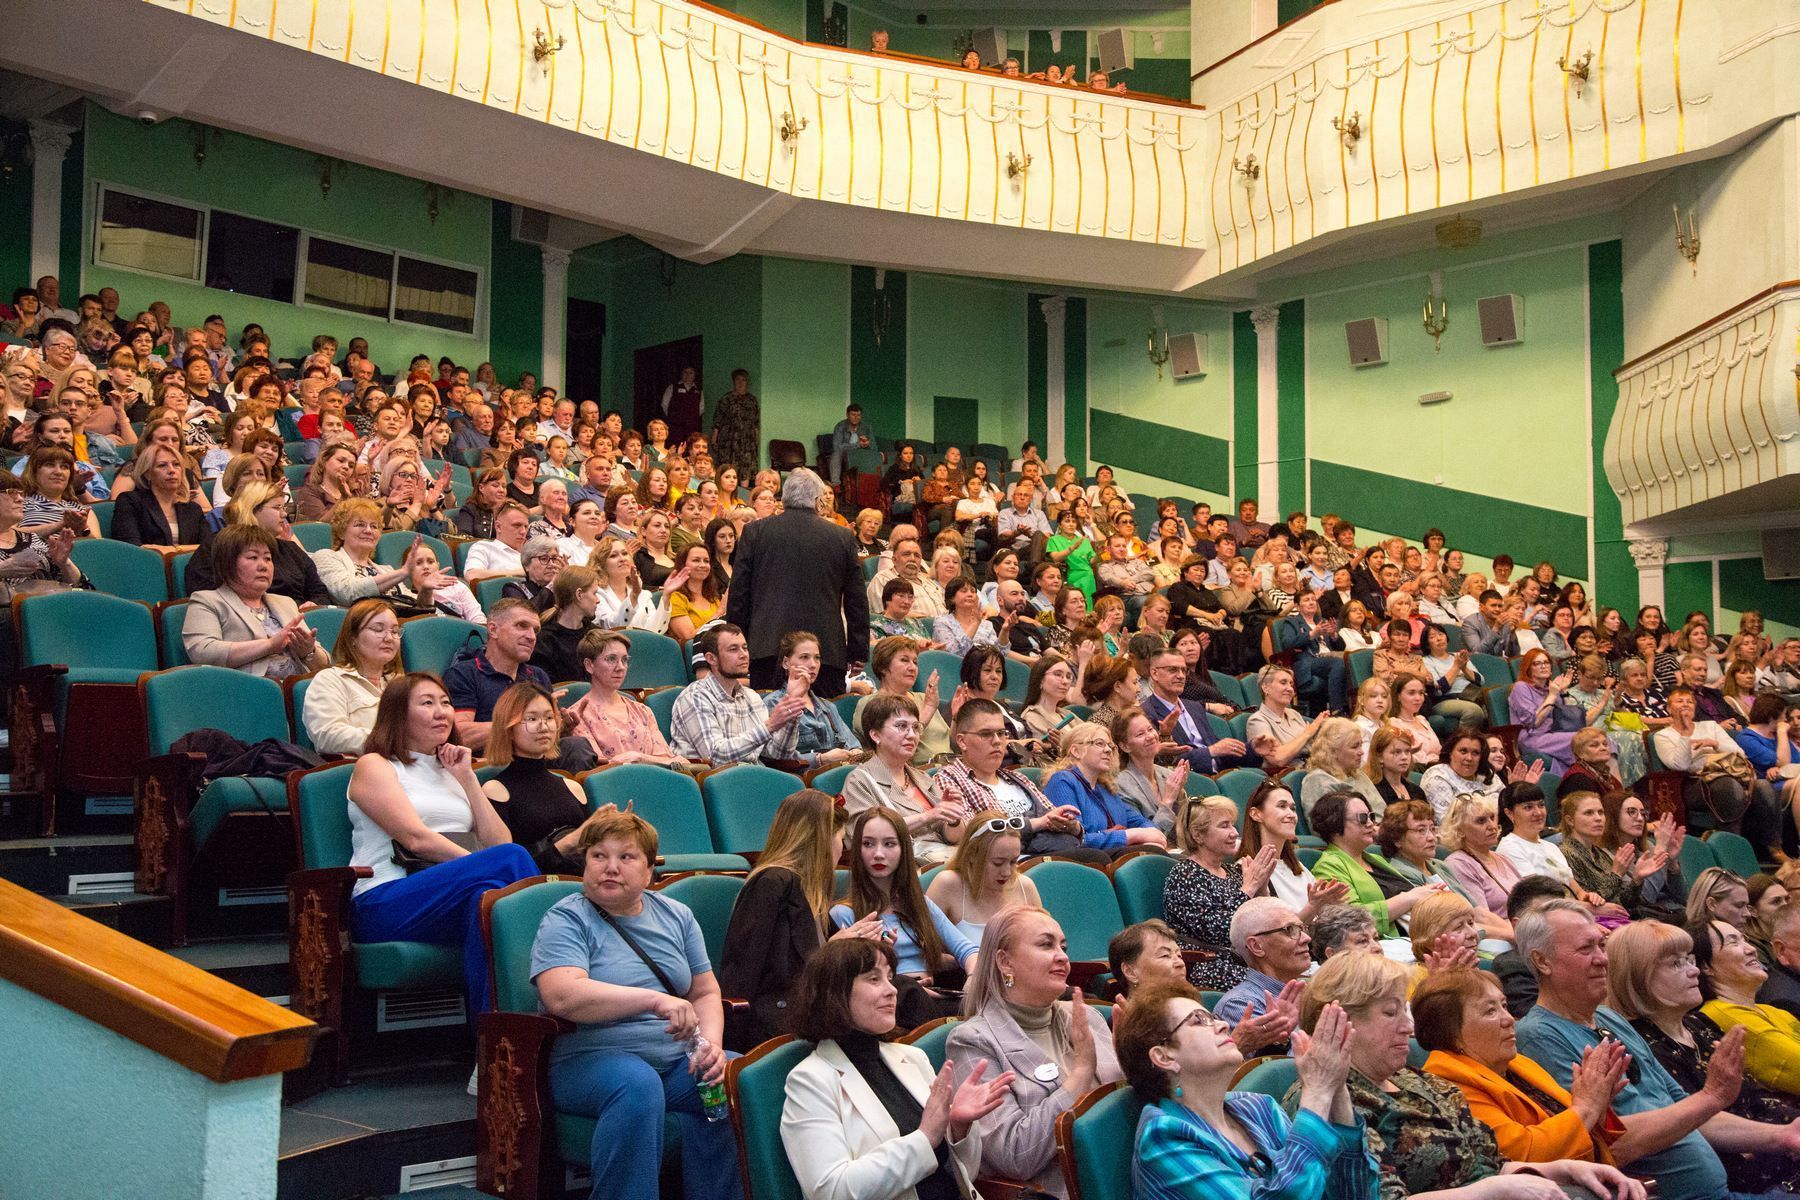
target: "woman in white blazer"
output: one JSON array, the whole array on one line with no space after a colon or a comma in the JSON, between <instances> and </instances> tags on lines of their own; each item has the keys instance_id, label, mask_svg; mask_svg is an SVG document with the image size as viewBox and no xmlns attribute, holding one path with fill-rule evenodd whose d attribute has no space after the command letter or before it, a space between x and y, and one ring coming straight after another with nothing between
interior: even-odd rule
<instances>
[{"instance_id":1,"label":"woman in white blazer","mask_svg":"<svg viewBox=\"0 0 1800 1200\"><path fill-rule=\"evenodd\" d=\"M780 1131L790 1164L806 1200L956 1200L971 1197L981 1158L979 1121L995 1110L1006 1096L1010 1074L984 1081L985 1068L978 1066L957 1086L950 1065L934 1072L923 1050L883 1039L894 1032L897 991L893 982L896 956L885 940L854 938L826 942L808 961L795 988L790 1017L796 1036L817 1043L813 1051L788 1076Z\"/></svg>"},{"instance_id":2,"label":"woman in white blazer","mask_svg":"<svg viewBox=\"0 0 1800 1200\"><path fill-rule=\"evenodd\" d=\"M278 681L325 667L329 660L311 628L302 622L295 601L268 590L274 579L275 536L258 524L226 526L212 542L212 555L219 588L196 592L190 599L183 626L183 642L188 657L193 663L229 667Z\"/></svg>"}]
</instances>

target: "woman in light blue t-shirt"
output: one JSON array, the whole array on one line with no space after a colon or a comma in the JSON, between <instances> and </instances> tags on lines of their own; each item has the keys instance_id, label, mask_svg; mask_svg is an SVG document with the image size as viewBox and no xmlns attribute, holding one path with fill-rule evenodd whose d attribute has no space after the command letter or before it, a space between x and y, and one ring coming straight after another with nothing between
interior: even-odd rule
<instances>
[{"instance_id":1,"label":"woman in light blue t-shirt","mask_svg":"<svg viewBox=\"0 0 1800 1200\"><path fill-rule=\"evenodd\" d=\"M530 971L545 1011L578 1026L557 1038L551 1050L550 1083L556 1109L597 1120L590 1153L594 1200L655 1200L665 1117L675 1117L680 1131L684 1195L690 1200L743 1200L736 1148L729 1122L707 1119L700 1088L723 1085L725 1064L722 996L697 923L687 906L648 890L658 846L655 828L631 812L609 812L591 817L578 845L584 862L583 889L547 910L532 948Z\"/></svg>"}]
</instances>

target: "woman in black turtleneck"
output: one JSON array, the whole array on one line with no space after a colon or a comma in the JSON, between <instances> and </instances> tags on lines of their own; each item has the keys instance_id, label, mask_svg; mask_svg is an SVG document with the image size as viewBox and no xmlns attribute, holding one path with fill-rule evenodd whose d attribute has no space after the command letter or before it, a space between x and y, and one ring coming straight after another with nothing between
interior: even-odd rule
<instances>
[{"instance_id":1,"label":"woman in black turtleneck","mask_svg":"<svg viewBox=\"0 0 1800 1200\"><path fill-rule=\"evenodd\" d=\"M845 1200L956 1200L969 1197L980 1165L979 1120L999 1107L1013 1076L983 1079L988 1065L979 1063L958 1088L950 1064L935 1073L922 1050L885 1039L895 1033L895 954L887 941L855 938L829 941L810 957L794 989L790 1020L796 1037L816 1043L813 1052L788 1075L781 1127L783 1143L805 1200L837 1195Z\"/></svg>"},{"instance_id":2,"label":"woman in black turtleneck","mask_svg":"<svg viewBox=\"0 0 1800 1200\"><path fill-rule=\"evenodd\" d=\"M527 849L543 873L581 875L584 869L575 851L582 826L589 818L584 794L579 785L551 769L560 741L561 719L552 695L539 685L523 681L509 688L496 703L484 763L504 768L482 786L484 792L507 827L514 842Z\"/></svg>"}]
</instances>

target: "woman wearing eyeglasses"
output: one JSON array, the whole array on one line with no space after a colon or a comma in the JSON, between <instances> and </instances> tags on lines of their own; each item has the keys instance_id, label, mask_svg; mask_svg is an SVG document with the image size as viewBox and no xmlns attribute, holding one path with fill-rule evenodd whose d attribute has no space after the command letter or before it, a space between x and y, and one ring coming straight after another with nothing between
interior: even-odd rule
<instances>
[{"instance_id":1,"label":"woman wearing eyeglasses","mask_svg":"<svg viewBox=\"0 0 1800 1200\"><path fill-rule=\"evenodd\" d=\"M1677 1086L1696 1096L1706 1091L1711 1064L1727 1035L1710 1015L1717 1010L1717 999L1702 1005L1717 982L1721 956L1747 968L1755 953L1728 939L1742 937L1734 927L1718 922L1697 923L1685 929L1655 921L1636 921L1614 931L1606 941L1608 1006L1631 1023ZM1754 1073L1748 1040L1744 1041L1743 1080L1726 1112L1736 1117L1767 1124L1767 1152L1754 1154L1721 1153L1728 1190L1739 1195L1800 1191L1800 1158L1782 1147L1800 1113L1800 1099L1770 1088ZM1634 1062L1629 1070L1644 1069Z\"/></svg>"},{"instance_id":2,"label":"woman wearing eyeglasses","mask_svg":"<svg viewBox=\"0 0 1800 1200\"><path fill-rule=\"evenodd\" d=\"M946 867L936 874L926 894L970 942L980 945L988 921L1001 909L1012 904L1042 907L1035 883L1017 869L1028 819L989 809L973 816L966 825L964 837Z\"/></svg>"},{"instance_id":3,"label":"woman wearing eyeglasses","mask_svg":"<svg viewBox=\"0 0 1800 1200\"><path fill-rule=\"evenodd\" d=\"M1132 1165L1132 1194L1142 1200L1287 1200L1300 1197L1327 1197L1331 1200L1372 1200L1380 1194L1377 1163L1364 1147L1365 1129L1348 1096L1350 1022L1337 1004L1322 1012L1311 1039L1299 1034L1295 1055L1300 1105L1291 1120L1274 1099L1261 1093L1227 1090L1244 1059L1224 1022L1206 1010L1194 988L1186 984L1156 983L1134 992L1131 1005L1115 1019L1114 1044L1124 1075L1146 1107L1138 1126Z\"/></svg>"},{"instance_id":4,"label":"woman wearing eyeglasses","mask_svg":"<svg viewBox=\"0 0 1800 1200\"><path fill-rule=\"evenodd\" d=\"M548 691L536 684L521 681L506 690L494 705L491 737L484 751L485 764L502 769L481 787L516 843L528 849L538 867L546 873L581 874L584 868L577 847L584 828L590 822L585 793L575 781L552 770L561 732L561 721L556 702ZM604 811L617 811L609 804Z\"/></svg>"},{"instance_id":5,"label":"woman wearing eyeglasses","mask_svg":"<svg viewBox=\"0 0 1800 1200\"><path fill-rule=\"evenodd\" d=\"M1440 881L1429 882L1387 898L1371 873L1372 864L1366 853L1375 840L1375 821L1363 797L1348 787L1329 792L1318 800L1309 822L1314 832L1329 844L1311 870L1318 880L1334 880L1345 884L1350 890L1349 902L1370 912L1383 939L1399 936L1396 922L1427 896L1447 890L1448 885Z\"/></svg>"}]
</instances>

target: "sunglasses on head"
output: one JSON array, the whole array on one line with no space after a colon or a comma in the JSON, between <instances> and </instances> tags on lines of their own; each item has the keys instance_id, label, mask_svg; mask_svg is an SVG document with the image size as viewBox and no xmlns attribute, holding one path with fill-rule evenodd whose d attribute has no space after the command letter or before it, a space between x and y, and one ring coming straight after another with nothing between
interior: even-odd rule
<instances>
[{"instance_id":1,"label":"sunglasses on head","mask_svg":"<svg viewBox=\"0 0 1800 1200\"><path fill-rule=\"evenodd\" d=\"M975 827L971 832L977 835L986 834L1003 834L1009 832L1022 832L1025 828L1027 823L1025 818L1017 816L1010 816L1002 818L992 818Z\"/></svg>"}]
</instances>

